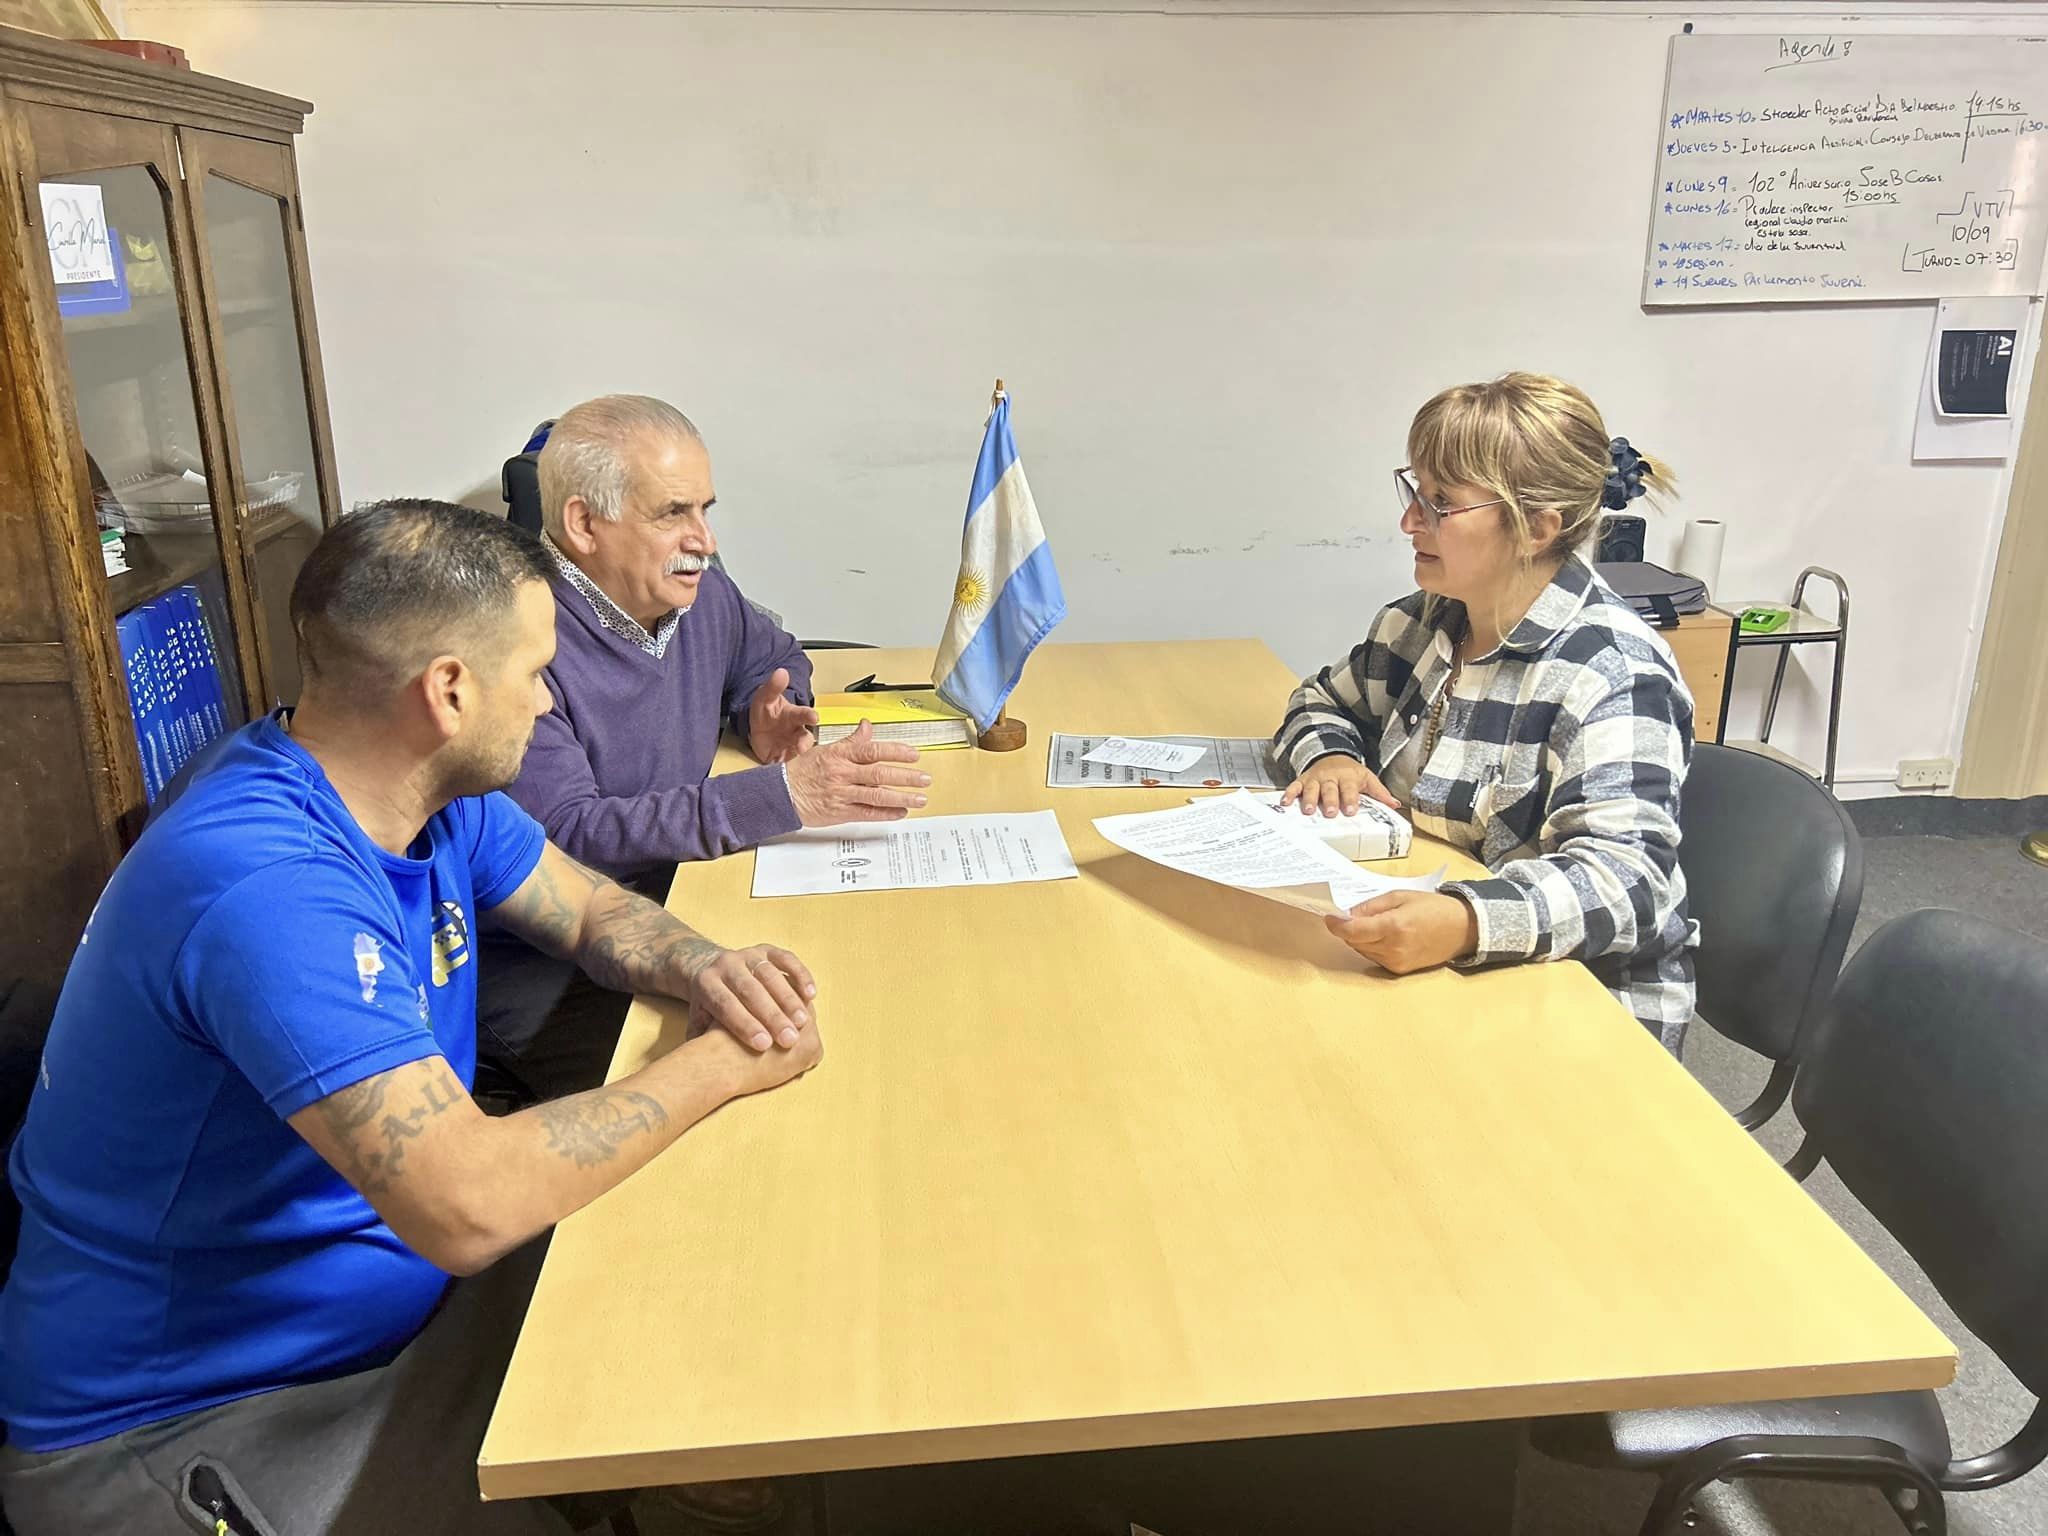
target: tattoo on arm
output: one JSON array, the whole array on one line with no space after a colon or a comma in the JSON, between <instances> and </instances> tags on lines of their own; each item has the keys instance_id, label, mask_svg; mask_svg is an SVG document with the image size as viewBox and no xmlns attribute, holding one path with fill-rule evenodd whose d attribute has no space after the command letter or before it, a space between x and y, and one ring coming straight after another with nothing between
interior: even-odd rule
<instances>
[{"instance_id":1,"label":"tattoo on arm","mask_svg":"<svg viewBox=\"0 0 2048 1536\"><path fill-rule=\"evenodd\" d=\"M534 1112L547 1132L550 1149L582 1168L612 1159L623 1142L637 1134L657 1132L667 1125L668 1115L656 1099L639 1091L617 1087L606 1087L536 1106Z\"/></svg>"},{"instance_id":2,"label":"tattoo on arm","mask_svg":"<svg viewBox=\"0 0 2048 1536\"><path fill-rule=\"evenodd\" d=\"M718 946L679 921L655 903L608 881L593 899L586 944L576 958L591 979L608 988L622 992L674 991L679 981L690 982L720 951Z\"/></svg>"},{"instance_id":3,"label":"tattoo on arm","mask_svg":"<svg viewBox=\"0 0 2048 1536\"><path fill-rule=\"evenodd\" d=\"M328 1128L338 1136L346 1136L373 1120L382 1107L388 1085L389 1073L384 1073L348 1086L320 1102L319 1106Z\"/></svg>"},{"instance_id":4,"label":"tattoo on arm","mask_svg":"<svg viewBox=\"0 0 2048 1536\"><path fill-rule=\"evenodd\" d=\"M436 1070L426 1075L412 1091L402 1089L386 1110L387 1093L394 1075L408 1070L403 1066L342 1089L317 1104L323 1121L341 1147L344 1165L340 1171L367 1197L386 1191L404 1173L407 1144L421 1136L427 1124L467 1096L445 1061L436 1061Z\"/></svg>"},{"instance_id":5,"label":"tattoo on arm","mask_svg":"<svg viewBox=\"0 0 2048 1536\"><path fill-rule=\"evenodd\" d=\"M592 980L609 989L629 993L683 991L721 949L661 908L550 846L520 891L494 911L497 919L533 945L559 958L575 960Z\"/></svg>"},{"instance_id":6,"label":"tattoo on arm","mask_svg":"<svg viewBox=\"0 0 2048 1536\"><path fill-rule=\"evenodd\" d=\"M584 903L592 898L592 890L608 882L552 848L545 850L529 881L493 914L496 919L541 950L559 958L573 957L581 928ZM580 877L590 885L582 891L567 887L556 871L559 863L572 880Z\"/></svg>"}]
</instances>

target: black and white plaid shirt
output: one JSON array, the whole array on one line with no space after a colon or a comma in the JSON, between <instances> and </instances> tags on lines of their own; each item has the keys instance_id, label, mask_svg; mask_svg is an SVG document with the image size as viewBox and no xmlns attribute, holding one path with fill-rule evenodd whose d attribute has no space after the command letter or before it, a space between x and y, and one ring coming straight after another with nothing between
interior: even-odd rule
<instances>
[{"instance_id":1,"label":"black and white plaid shirt","mask_svg":"<svg viewBox=\"0 0 2048 1536\"><path fill-rule=\"evenodd\" d=\"M1572 556L1496 651L1467 661L1448 702L1438 741L1426 764L1420 760L1432 706L1451 680L1453 643L1465 620L1463 605L1446 599L1428 608L1420 591L1382 610L1365 642L1298 688L1274 743L1297 774L1319 757L1336 752L1364 761L1409 810L1418 829L1470 852L1493 872L1490 878L1446 884L1472 906L1478 929L1478 951L1460 965L1577 958L1675 1053L1693 1013L1695 924L1689 918L1679 862L1678 802L1693 743L1693 703L1667 647L1580 558Z\"/></svg>"}]
</instances>

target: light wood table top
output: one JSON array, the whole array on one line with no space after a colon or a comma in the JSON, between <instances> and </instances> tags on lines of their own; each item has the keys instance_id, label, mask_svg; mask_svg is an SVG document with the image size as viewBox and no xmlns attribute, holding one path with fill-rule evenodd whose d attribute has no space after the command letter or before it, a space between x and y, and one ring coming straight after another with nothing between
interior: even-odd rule
<instances>
[{"instance_id":1,"label":"light wood table top","mask_svg":"<svg viewBox=\"0 0 2048 1536\"><path fill-rule=\"evenodd\" d=\"M479 1460L483 1492L494 1497L1129 1445L1942 1385L1953 1376L1953 1346L1580 965L1389 978L1372 972L1309 916L1149 865L1100 839L1090 817L1176 803L1183 791L1046 789L1046 751L1053 731L1266 734L1296 681L1261 643L1229 642L1041 647L1013 703L1032 735L1021 753L930 752L931 814L1054 808L1082 872L1066 883L751 900L752 857L682 866L669 907L722 941L786 943L816 971L827 1059L799 1084L729 1106L558 1230ZM639 1001L628 1016L615 1076L682 1037L684 1009ZM892 681L925 675L929 652L858 651L816 657L821 690L873 671ZM1457 857L1432 846L1407 861L1417 871Z\"/></svg>"}]
</instances>

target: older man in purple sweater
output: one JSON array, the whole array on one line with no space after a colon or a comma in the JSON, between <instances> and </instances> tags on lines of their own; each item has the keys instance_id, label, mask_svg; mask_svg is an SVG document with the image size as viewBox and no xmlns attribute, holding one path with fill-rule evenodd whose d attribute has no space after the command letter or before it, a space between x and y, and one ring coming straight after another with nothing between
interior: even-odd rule
<instances>
[{"instance_id":1,"label":"older man in purple sweater","mask_svg":"<svg viewBox=\"0 0 2048 1536\"><path fill-rule=\"evenodd\" d=\"M808 660L794 639L745 598L718 563L709 517L715 498L709 455L694 425L671 405L643 396L606 396L574 407L556 422L539 458L545 537L554 562L557 651L546 678L555 706L537 725L519 778L508 791L570 856L660 899L675 863L720 857L804 826L899 819L926 802L915 751L860 734L831 746L816 746ZM480 1055L522 1095L546 1097L595 1085L609 1061L628 1000L499 935L480 974ZM712 759L729 726L761 765L711 778Z\"/></svg>"}]
</instances>

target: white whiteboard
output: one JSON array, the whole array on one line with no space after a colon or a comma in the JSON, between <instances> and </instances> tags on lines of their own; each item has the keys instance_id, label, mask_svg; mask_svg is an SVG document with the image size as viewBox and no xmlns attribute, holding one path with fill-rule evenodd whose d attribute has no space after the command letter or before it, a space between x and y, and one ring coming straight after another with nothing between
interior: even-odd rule
<instances>
[{"instance_id":1,"label":"white whiteboard","mask_svg":"<svg viewBox=\"0 0 2048 1536\"><path fill-rule=\"evenodd\" d=\"M2048 39L1926 34L1834 34L1682 35L1672 38L1643 292L1647 306L1893 299L2038 292L2048 223L2038 162L2048 144Z\"/></svg>"}]
</instances>

